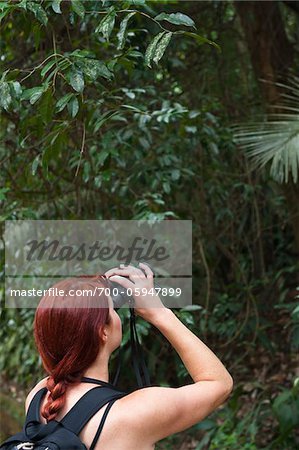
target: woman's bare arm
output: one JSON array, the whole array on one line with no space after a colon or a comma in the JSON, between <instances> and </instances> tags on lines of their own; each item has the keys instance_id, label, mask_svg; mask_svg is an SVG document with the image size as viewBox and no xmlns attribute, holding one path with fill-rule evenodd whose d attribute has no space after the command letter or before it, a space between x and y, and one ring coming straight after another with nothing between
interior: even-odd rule
<instances>
[{"instance_id":1,"label":"woman's bare arm","mask_svg":"<svg viewBox=\"0 0 299 450\"><path fill-rule=\"evenodd\" d=\"M157 310L151 322L155 326L159 329L161 333L165 336L179 355L187 370L195 383L198 381L221 381L230 390L233 384L232 377L219 359L195 334L184 325L170 309L166 308L161 308L161 310Z\"/></svg>"},{"instance_id":2,"label":"woman's bare arm","mask_svg":"<svg viewBox=\"0 0 299 450\"><path fill-rule=\"evenodd\" d=\"M170 435L190 427L204 418L220 405L229 395L233 386L232 377L218 358L202 341L183 324L169 308L165 308L158 295L154 296L143 296L134 295L135 287L149 289L153 288L153 272L146 264L140 263L138 268L131 265L110 270L105 274L126 288L132 288L135 303L135 312L160 330L177 352L194 382L179 388L151 387L140 389L119 400L120 409L123 413L123 420L127 430L131 430L142 442L152 444ZM133 416L129 413L134 410Z\"/></svg>"},{"instance_id":3,"label":"woman's bare arm","mask_svg":"<svg viewBox=\"0 0 299 450\"><path fill-rule=\"evenodd\" d=\"M135 432L143 441L153 444L166 437L186 429L202 420L226 400L233 388L233 381L231 375L213 352L193 333L182 323L169 308L158 308L150 321L153 325L157 327L168 340L177 352L182 360L194 383L177 388L155 387L149 387L138 390L120 400L126 411L124 418L129 427L133 427ZM133 410L135 415L127 414Z\"/></svg>"}]
</instances>

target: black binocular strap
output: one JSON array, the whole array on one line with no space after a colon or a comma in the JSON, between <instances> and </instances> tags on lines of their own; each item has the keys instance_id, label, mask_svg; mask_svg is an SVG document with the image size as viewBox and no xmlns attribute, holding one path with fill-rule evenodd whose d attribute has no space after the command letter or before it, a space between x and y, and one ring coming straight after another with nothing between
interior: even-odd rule
<instances>
[{"instance_id":1,"label":"black binocular strap","mask_svg":"<svg viewBox=\"0 0 299 450\"><path fill-rule=\"evenodd\" d=\"M144 359L143 351L138 339L137 330L136 331L135 313L134 308L130 308L130 339L131 343L132 359L137 381L139 387L151 386L150 378ZM141 380L143 375L144 380L145 381Z\"/></svg>"},{"instance_id":2,"label":"black binocular strap","mask_svg":"<svg viewBox=\"0 0 299 450\"><path fill-rule=\"evenodd\" d=\"M147 368L145 362L142 348L139 342L136 327L136 323L135 319L136 317L134 309L130 307L130 336L131 352L132 362L136 377L137 381L139 387L151 386L150 376ZM118 364L115 376L114 375L113 385L117 386L119 376L122 363L123 355L123 350L121 346L119 349ZM145 381L141 380L143 375L144 380Z\"/></svg>"}]
</instances>

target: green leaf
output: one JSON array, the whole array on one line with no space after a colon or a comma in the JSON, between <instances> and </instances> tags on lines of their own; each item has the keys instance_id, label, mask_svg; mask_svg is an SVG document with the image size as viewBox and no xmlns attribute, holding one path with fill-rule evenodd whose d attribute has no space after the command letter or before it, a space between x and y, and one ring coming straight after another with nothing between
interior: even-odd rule
<instances>
[{"instance_id":1,"label":"green leaf","mask_svg":"<svg viewBox=\"0 0 299 450\"><path fill-rule=\"evenodd\" d=\"M17 7L20 8L25 9L26 11L27 7L27 0L22 0L21 2L17 4Z\"/></svg>"},{"instance_id":2,"label":"green leaf","mask_svg":"<svg viewBox=\"0 0 299 450\"><path fill-rule=\"evenodd\" d=\"M163 182L162 184L164 192L168 194L169 194L171 190L170 187L170 186L168 182Z\"/></svg>"},{"instance_id":3,"label":"green leaf","mask_svg":"<svg viewBox=\"0 0 299 450\"><path fill-rule=\"evenodd\" d=\"M89 180L90 176L90 163L89 161L85 161L83 167L83 181L86 182Z\"/></svg>"},{"instance_id":4,"label":"green leaf","mask_svg":"<svg viewBox=\"0 0 299 450\"><path fill-rule=\"evenodd\" d=\"M176 32L176 34L183 34L190 37L194 38L200 45L206 43L214 46L219 51L221 51L221 49L219 45L213 41L210 40L204 37L192 32L182 31L178 31L180 32Z\"/></svg>"},{"instance_id":5,"label":"green leaf","mask_svg":"<svg viewBox=\"0 0 299 450\"><path fill-rule=\"evenodd\" d=\"M194 21L188 16L182 13L178 12L176 13L169 14L163 13L161 13L154 18L154 19L158 21L162 21L164 20L170 23L177 25L183 25L191 27L196 28Z\"/></svg>"},{"instance_id":6,"label":"green leaf","mask_svg":"<svg viewBox=\"0 0 299 450\"><path fill-rule=\"evenodd\" d=\"M12 6L6 1L1 1L0 4L0 11L2 11L6 9L11 9Z\"/></svg>"},{"instance_id":7,"label":"green leaf","mask_svg":"<svg viewBox=\"0 0 299 450\"><path fill-rule=\"evenodd\" d=\"M62 13L60 6L62 0L53 0L52 3L52 8L55 13L60 14Z\"/></svg>"},{"instance_id":8,"label":"green leaf","mask_svg":"<svg viewBox=\"0 0 299 450\"><path fill-rule=\"evenodd\" d=\"M97 68L98 76L100 76L107 79L111 79L113 78L113 74L107 67L103 62L99 61L97 61Z\"/></svg>"},{"instance_id":9,"label":"green leaf","mask_svg":"<svg viewBox=\"0 0 299 450\"><path fill-rule=\"evenodd\" d=\"M41 74L42 79L45 75L56 63L55 56L53 59L48 62L42 70L41 73Z\"/></svg>"},{"instance_id":10,"label":"green leaf","mask_svg":"<svg viewBox=\"0 0 299 450\"><path fill-rule=\"evenodd\" d=\"M9 83L1 81L0 84L0 106L6 110L8 110L10 104L12 100L11 93L10 95Z\"/></svg>"},{"instance_id":11,"label":"green leaf","mask_svg":"<svg viewBox=\"0 0 299 450\"><path fill-rule=\"evenodd\" d=\"M156 64L161 59L171 39L173 33L171 32L166 32L164 31L155 36L153 40L149 45L146 50L145 57L145 64L151 67L151 60L153 60Z\"/></svg>"},{"instance_id":12,"label":"green leaf","mask_svg":"<svg viewBox=\"0 0 299 450\"><path fill-rule=\"evenodd\" d=\"M53 102L53 97L52 92L49 88L42 97L39 103L39 105L38 112L44 124L48 124L51 123L54 111Z\"/></svg>"},{"instance_id":13,"label":"green leaf","mask_svg":"<svg viewBox=\"0 0 299 450\"><path fill-rule=\"evenodd\" d=\"M60 71L64 72L64 71L72 65L72 63L71 61L66 59L63 59L61 60L57 63ZM53 72L47 77L52 77L52 76L55 72L55 71Z\"/></svg>"},{"instance_id":14,"label":"green leaf","mask_svg":"<svg viewBox=\"0 0 299 450\"><path fill-rule=\"evenodd\" d=\"M35 159L33 160L31 168L32 173L33 177L36 173L38 167L40 163L40 161L41 155L37 155Z\"/></svg>"},{"instance_id":15,"label":"green leaf","mask_svg":"<svg viewBox=\"0 0 299 450\"><path fill-rule=\"evenodd\" d=\"M84 78L81 69L73 68L70 73L70 84L76 92L83 92L84 88Z\"/></svg>"},{"instance_id":16,"label":"green leaf","mask_svg":"<svg viewBox=\"0 0 299 450\"><path fill-rule=\"evenodd\" d=\"M40 98L47 88L44 84L43 86L40 86L28 89L23 92L21 99L24 100L29 100L32 105L37 102L38 99Z\"/></svg>"},{"instance_id":17,"label":"green leaf","mask_svg":"<svg viewBox=\"0 0 299 450\"><path fill-rule=\"evenodd\" d=\"M9 10L5 10L7 11L3 10L5 11L0 12L0 23L4 17L5 18L6 15L8 14Z\"/></svg>"},{"instance_id":18,"label":"green leaf","mask_svg":"<svg viewBox=\"0 0 299 450\"><path fill-rule=\"evenodd\" d=\"M85 13L85 9L83 4L81 0L71 0L71 8L76 14L82 18L84 18Z\"/></svg>"},{"instance_id":19,"label":"green leaf","mask_svg":"<svg viewBox=\"0 0 299 450\"><path fill-rule=\"evenodd\" d=\"M78 58L91 58L95 56L94 52L91 51L86 49L79 49L77 48L68 55L74 56ZM65 54L67 55L69 54L68 53Z\"/></svg>"},{"instance_id":20,"label":"green leaf","mask_svg":"<svg viewBox=\"0 0 299 450\"><path fill-rule=\"evenodd\" d=\"M173 33L171 32L167 32L158 42L154 52L155 52L155 54L153 58L153 61L157 64L158 62L162 57L171 39Z\"/></svg>"},{"instance_id":21,"label":"green leaf","mask_svg":"<svg viewBox=\"0 0 299 450\"><path fill-rule=\"evenodd\" d=\"M42 95L44 91L44 89L37 89L37 91L32 94L30 98L30 104L32 104L32 105L37 102Z\"/></svg>"},{"instance_id":22,"label":"green leaf","mask_svg":"<svg viewBox=\"0 0 299 450\"><path fill-rule=\"evenodd\" d=\"M2 188L0 188L0 201L2 201L6 199L6 193L10 191L10 188L4 187Z\"/></svg>"},{"instance_id":23,"label":"green leaf","mask_svg":"<svg viewBox=\"0 0 299 450\"><path fill-rule=\"evenodd\" d=\"M39 22L46 26L48 21L48 19L47 15L45 11L40 4L32 2L27 2L27 4L26 5L28 10L32 11Z\"/></svg>"},{"instance_id":24,"label":"green leaf","mask_svg":"<svg viewBox=\"0 0 299 450\"><path fill-rule=\"evenodd\" d=\"M52 148L51 147L47 147L43 152L41 162L42 160L42 168L45 175L48 176L48 170L49 162L51 158L51 152Z\"/></svg>"},{"instance_id":25,"label":"green leaf","mask_svg":"<svg viewBox=\"0 0 299 450\"><path fill-rule=\"evenodd\" d=\"M81 68L85 75L89 78L94 81L97 79L98 74L97 67L93 60L82 59L76 63L77 66Z\"/></svg>"},{"instance_id":26,"label":"green leaf","mask_svg":"<svg viewBox=\"0 0 299 450\"><path fill-rule=\"evenodd\" d=\"M13 6L9 4L6 2L0 2L0 21L10 12L13 10Z\"/></svg>"},{"instance_id":27,"label":"green leaf","mask_svg":"<svg viewBox=\"0 0 299 450\"><path fill-rule=\"evenodd\" d=\"M108 14L103 18L98 26L95 30L96 33L102 33L104 38L108 41L115 24L116 13L113 7L110 7L110 10Z\"/></svg>"},{"instance_id":28,"label":"green leaf","mask_svg":"<svg viewBox=\"0 0 299 450\"><path fill-rule=\"evenodd\" d=\"M109 182L111 178L111 173L113 172L109 169L106 170L102 172L102 177L103 181Z\"/></svg>"},{"instance_id":29,"label":"green leaf","mask_svg":"<svg viewBox=\"0 0 299 450\"><path fill-rule=\"evenodd\" d=\"M100 175L98 177L97 175L94 179L94 183L95 187L100 188L102 183L102 179Z\"/></svg>"},{"instance_id":30,"label":"green leaf","mask_svg":"<svg viewBox=\"0 0 299 450\"><path fill-rule=\"evenodd\" d=\"M41 39L41 29L40 24L36 24L38 23L34 24L31 32L33 37L34 37L34 42L35 50L38 51Z\"/></svg>"},{"instance_id":31,"label":"green leaf","mask_svg":"<svg viewBox=\"0 0 299 450\"><path fill-rule=\"evenodd\" d=\"M104 150L100 152L97 159L97 166L103 166L103 165L105 161L109 155L109 151L108 150Z\"/></svg>"},{"instance_id":32,"label":"green leaf","mask_svg":"<svg viewBox=\"0 0 299 450\"><path fill-rule=\"evenodd\" d=\"M100 76L105 78L111 80L113 76L113 73L109 71L109 70L105 64L101 61L94 59L83 58L76 62L76 66L77 65L81 68L85 75L91 79L93 81L94 81Z\"/></svg>"},{"instance_id":33,"label":"green leaf","mask_svg":"<svg viewBox=\"0 0 299 450\"><path fill-rule=\"evenodd\" d=\"M131 12L122 20L119 31L117 34L118 41L117 50L119 50L123 48L124 47L125 39L126 36L125 36L128 23L131 17L132 17L137 13L135 12Z\"/></svg>"},{"instance_id":34,"label":"green leaf","mask_svg":"<svg viewBox=\"0 0 299 450\"><path fill-rule=\"evenodd\" d=\"M19 82L17 81L13 81L15 82L11 82L12 88L13 86L13 91L15 95L16 98L20 98L22 93L22 88Z\"/></svg>"},{"instance_id":35,"label":"green leaf","mask_svg":"<svg viewBox=\"0 0 299 450\"><path fill-rule=\"evenodd\" d=\"M145 64L150 67L151 67L151 64L150 64L155 52L156 47L158 42L166 32L162 31L164 32L161 32L157 35L155 36L153 40L148 46L145 53Z\"/></svg>"},{"instance_id":36,"label":"green leaf","mask_svg":"<svg viewBox=\"0 0 299 450\"><path fill-rule=\"evenodd\" d=\"M57 112L61 112L63 110L70 100L74 95L73 93L69 93L65 95L56 103L56 106Z\"/></svg>"},{"instance_id":37,"label":"green leaf","mask_svg":"<svg viewBox=\"0 0 299 450\"><path fill-rule=\"evenodd\" d=\"M204 308L200 305L192 304L194 305L187 305L187 306L180 309L180 311L194 311L201 310Z\"/></svg>"},{"instance_id":38,"label":"green leaf","mask_svg":"<svg viewBox=\"0 0 299 450\"><path fill-rule=\"evenodd\" d=\"M6 70L1 74L1 78L0 81L4 81L6 77L10 70L8 69Z\"/></svg>"},{"instance_id":39,"label":"green leaf","mask_svg":"<svg viewBox=\"0 0 299 450\"><path fill-rule=\"evenodd\" d=\"M106 111L96 122L94 128L94 133L96 133L102 125L106 122L111 119L119 113L116 111L112 112L110 111Z\"/></svg>"},{"instance_id":40,"label":"green leaf","mask_svg":"<svg viewBox=\"0 0 299 450\"><path fill-rule=\"evenodd\" d=\"M76 96L73 96L73 97L69 103L67 105L68 111L72 118L74 118L77 114L79 110L79 104L78 100Z\"/></svg>"},{"instance_id":41,"label":"green leaf","mask_svg":"<svg viewBox=\"0 0 299 450\"><path fill-rule=\"evenodd\" d=\"M180 171L178 169L174 169L173 171L172 169L171 176L172 180L177 181L180 177Z\"/></svg>"},{"instance_id":42,"label":"green leaf","mask_svg":"<svg viewBox=\"0 0 299 450\"><path fill-rule=\"evenodd\" d=\"M113 71L115 66L119 61L120 65L123 60L123 58L115 58L113 59L112 59L107 62L107 66L108 70ZM124 59L126 59L125 57ZM130 63L131 65L131 62Z\"/></svg>"}]
</instances>

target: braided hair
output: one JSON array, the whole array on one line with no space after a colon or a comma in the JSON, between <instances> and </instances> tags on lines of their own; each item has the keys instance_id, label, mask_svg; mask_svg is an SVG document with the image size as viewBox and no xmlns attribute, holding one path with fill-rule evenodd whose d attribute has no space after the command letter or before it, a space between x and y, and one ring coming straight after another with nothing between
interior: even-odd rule
<instances>
[{"instance_id":1,"label":"braided hair","mask_svg":"<svg viewBox=\"0 0 299 450\"><path fill-rule=\"evenodd\" d=\"M37 348L41 356L43 367L49 375L46 386L49 392L47 400L42 409L41 414L48 421L55 419L65 402L66 393L68 386L79 383L84 372L96 359L101 345L99 332L104 325L110 323L109 306L108 298L103 289L101 295L95 293L97 287L107 287L105 278L83 276L79 278L71 278L58 282L53 286L54 290L49 289L45 296L41 300L36 311L34 321L34 337ZM82 293L85 289L85 295L77 295L77 291ZM63 293L63 295L55 295L51 292Z\"/></svg>"}]
</instances>

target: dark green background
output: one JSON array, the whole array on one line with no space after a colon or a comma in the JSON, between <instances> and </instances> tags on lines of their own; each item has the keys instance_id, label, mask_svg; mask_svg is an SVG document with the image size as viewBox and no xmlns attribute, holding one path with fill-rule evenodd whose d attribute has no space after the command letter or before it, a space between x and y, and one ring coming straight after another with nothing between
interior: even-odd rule
<instances>
[{"instance_id":1,"label":"dark green background","mask_svg":"<svg viewBox=\"0 0 299 450\"><path fill-rule=\"evenodd\" d=\"M7 219L143 219L153 220L191 219L193 223L193 297L203 309L192 311L176 311L181 320L215 351L233 376L235 389L225 404L199 424L157 444L157 448L211 450L295 449L298 445L298 370L296 360L299 345L298 274L299 233L298 184L290 177L288 182L278 183L270 174L268 164L262 171L254 170L245 152L234 140L232 126L262 120L271 106L279 101L281 90L274 82L287 83L290 76L298 76L299 2L161 1L154 2L64 1L28 1L0 2L1 32L1 145L0 150L1 180L0 195L2 224ZM2 308L1 349L2 388L1 393L1 438L18 431L22 425L25 395L44 374L33 342L32 329L34 310L11 310ZM137 328L143 344L153 381L165 386L178 386L192 381L177 355L157 330L138 318ZM124 323L125 362L130 362L128 311L121 311ZM132 386L133 372L122 371L121 383L124 388ZM167 14L180 12L188 16L171 16L170 21L154 18L163 12ZM152 42L161 31L163 35L156 46ZM129 19L125 33L122 22L125 16ZM110 370L116 369L114 356Z\"/></svg>"}]
</instances>

